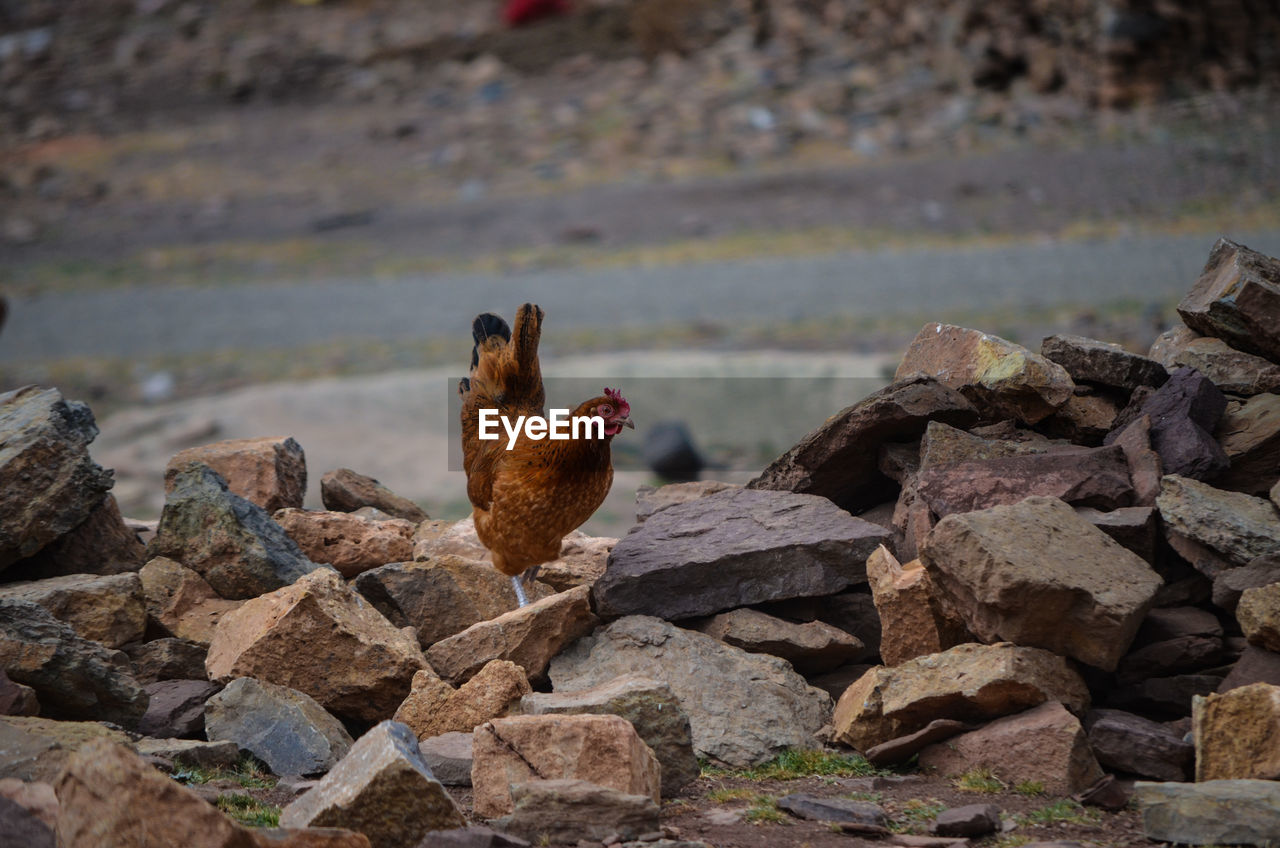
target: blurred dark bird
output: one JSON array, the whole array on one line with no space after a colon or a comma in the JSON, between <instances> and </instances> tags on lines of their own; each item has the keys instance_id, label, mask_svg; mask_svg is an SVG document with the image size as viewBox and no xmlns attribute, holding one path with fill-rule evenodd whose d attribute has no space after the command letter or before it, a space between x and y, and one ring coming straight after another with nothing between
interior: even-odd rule
<instances>
[{"instance_id":1,"label":"blurred dark bird","mask_svg":"<svg viewBox=\"0 0 1280 848\"><path fill-rule=\"evenodd\" d=\"M503 20L509 27L517 27L526 25L541 19L567 14L570 10L569 0L508 0L503 10Z\"/></svg>"}]
</instances>

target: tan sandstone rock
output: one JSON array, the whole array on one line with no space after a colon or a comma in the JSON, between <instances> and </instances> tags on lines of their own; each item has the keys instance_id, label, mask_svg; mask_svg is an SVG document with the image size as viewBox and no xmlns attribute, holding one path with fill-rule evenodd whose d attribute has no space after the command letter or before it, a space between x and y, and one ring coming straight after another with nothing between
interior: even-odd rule
<instances>
[{"instance_id":1,"label":"tan sandstone rock","mask_svg":"<svg viewBox=\"0 0 1280 848\"><path fill-rule=\"evenodd\" d=\"M503 660L493 660L485 665L474 677L456 689L441 679L431 670L419 670L414 676L410 693L394 714L394 720L408 725L420 740L451 732L471 733L477 726L492 719L507 716L523 696L532 692L524 670L514 663Z\"/></svg>"},{"instance_id":2,"label":"tan sandstone rock","mask_svg":"<svg viewBox=\"0 0 1280 848\"><path fill-rule=\"evenodd\" d=\"M946 718L964 721L986 720L1012 714L1054 699L1078 714L1089 705L1089 692L1084 682L1064 658L1043 650L1004 643L993 645L963 644L937 654L922 656L892 668L874 667L848 688L837 703L832 721L836 739L861 751L921 729L935 719Z\"/></svg>"},{"instance_id":3,"label":"tan sandstone rock","mask_svg":"<svg viewBox=\"0 0 1280 848\"><path fill-rule=\"evenodd\" d=\"M1241 595L1236 610L1236 616L1247 639L1252 644L1273 652L1280 652L1280 583L1272 583L1264 586L1247 589Z\"/></svg>"},{"instance_id":4,"label":"tan sandstone rock","mask_svg":"<svg viewBox=\"0 0 1280 848\"><path fill-rule=\"evenodd\" d=\"M346 578L351 578L365 571L393 562L403 562L412 559L414 524L402 519L376 520L344 512L314 511L290 508L277 511L273 516L311 561L330 564Z\"/></svg>"},{"instance_id":5,"label":"tan sandstone rock","mask_svg":"<svg viewBox=\"0 0 1280 848\"><path fill-rule=\"evenodd\" d=\"M1218 694L1193 698L1193 738L1196 754L1195 778L1197 782L1232 779L1255 779L1280 780L1280 686L1263 683L1255 683Z\"/></svg>"},{"instance_id":6,"label":"tan sandstone rock","mask_svg":"<svg viewBox=\"0 0 1280 848\"><path fill-rule=\"evenodd\" d=\"M462 632L436 643L426 653L431 665L445 680L459 684L469 679L491 660L499 659L508 660L523 668L532 680L544 675L551 659L574 640L591 632L599 622L589 604L590 587L582 586L532 603L488 621L479 622Z\"/></svg>"},{"instance_id":7,"label":"tan sandstone rock","mask_svg":"<svg viewBox=\"0 0 1280 848\"><path fill-rule=\"evenodd\" d=\"M1057 702L1048 702L1024 712L996 720L981 729L959 735L943 743L932 745L920 752L919 762L922 767L937 770L940 774L955 775L979 768L988 769L1000 780L1011 786L1026 782L1038 782L1050 795L1068 795L1083 791L1102 777L1103 773L1089 745L1085 732L1078 719Z\"/></svg>"},{"instance_id":8,"label":"tan sandstone rock","mask_svg":"<svg viewBox=\"0 0 1280 848\"><path fill-rule=\"evenodd\" d=\"M867 571L873 598L881 623L881 658L886 666L898 665L916 657L939 652L972 639L955 612L947 607L934 588L927 571L918 560L903 565L882 545L867 559Z\"/></svg>"},{"instance_id":9,"label":"tan sandstone rock","mask_svg":"<svg viewBox=\"0 0 1280 848\"><path fill-rule=\"evenodd\" d=\"M338 716L373 721L389 717L408 694L413 673L428 666L415 640L374 610L334 572L323 568L301 578L293 584L254 599L219 620L205 665L210 679L225 683L237 677L252 677L305 692Z\"/></svg>"},{"instance_id":10,"label":"tan sandstone rock","mask_svg":"<svg viewBox=\"0 0 1280 848\"><path fill-rule=\"evenodd\" d=\"M142 640L146 624L146 612L143 600L143 586L136 573L124 573L112 575L69 575L0 586L0 597L32 601L49 611L54 617L67 623L81 636L112 648L118 648L128 643Z\"/></svg>"},{"instance_id":11,"label":"tan sandstone rock","mask_svg":"<svg viewBox=\"0 0 1280 848\"><path fill-rule=\"evenodd\" d=\"M187 465L194 462L209 466L225 480L230 491L258 505L270 513L283 508L302 506L306 488L306 470L304 450L290 436L226 440L183 450L174 455L166 465L165 474L166 491L170 491L179 472Z\"/></svg>"},{"instance_id":12,"label":"tan sandstone rock","mask_svg":"<svg viewBox=\"0 0 1280 848\"><path fill-rule=\"evenodd\" d=\"M490 818L510 813L513 808L510 786L534 779L578 779L633 795L644 795L656 802L660 799L660 767L656 757L627 720L613 715L538 715L497 719L476 728L474 735L474 760L472 776L475 815Z\"/></svg>"}]
</instances>

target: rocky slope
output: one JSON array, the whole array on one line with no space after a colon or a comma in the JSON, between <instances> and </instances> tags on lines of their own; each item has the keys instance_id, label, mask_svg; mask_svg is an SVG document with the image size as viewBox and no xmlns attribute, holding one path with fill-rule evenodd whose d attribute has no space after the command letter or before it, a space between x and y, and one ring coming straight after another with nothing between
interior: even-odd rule
<instances>
[{"instance_id":1,"label":"rocky slope","mask_svg":"<svg viewBox=\"0 0 1280 848\"><path fill-rule=\"evenodd\" d=\"M432 521L386 488L345 469L324 475L325 511L300 509L307 471L303 448L288 437L219 443L172 457L165 509L156 527L122 519L109 492L110 477L85 451L96 432L90 411L50 388L23 387L0 398L0 778L0 818L39 845L91 846L152 844L384 846L503 845L520 841L674 844L717 833L670 799L703 798L698 761L730 775L825 746L871 768L914 764L931 778L979 779L1121 811L1134 798L1146 841L1267 845L1280 824L1280 392L1280 261L1222 240L1178 309L1185 323L1162 336L1146 357L1084 336L1050 336L1038 353L977 330L929 323L907 349L892 385L832 416L744 487L699 482L641 492L637 525L621 540L571 536L528 607L517 609L508 583L489 565L469 523ZM850 799L791 792L769 814L828 823L827 837L918 847L986 837L1005 826L999 808L896 803L913 788L880 776ZM244 751L278 777L279 827L247 828L218 811L242 809L244 794L186 787L195 769L233 765ZM903 832L928 826L942 843Z\"/></svg>"}]
</instances>

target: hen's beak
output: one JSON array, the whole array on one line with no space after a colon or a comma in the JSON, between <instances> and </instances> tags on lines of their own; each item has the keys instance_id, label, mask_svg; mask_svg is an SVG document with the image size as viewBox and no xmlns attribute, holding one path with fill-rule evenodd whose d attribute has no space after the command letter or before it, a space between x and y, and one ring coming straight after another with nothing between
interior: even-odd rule
<instances>
[{"instance_id":1,"label":"hen's beak","mask_svg":"<svg viewBox=\"0 0 1280 848\"><path fill-rule=\"evenodd\" d=\"M633 421L629 418L622 419L619 423L624 427L630 429L635 429L635 425Z\"/></svg>"}]
</instances>

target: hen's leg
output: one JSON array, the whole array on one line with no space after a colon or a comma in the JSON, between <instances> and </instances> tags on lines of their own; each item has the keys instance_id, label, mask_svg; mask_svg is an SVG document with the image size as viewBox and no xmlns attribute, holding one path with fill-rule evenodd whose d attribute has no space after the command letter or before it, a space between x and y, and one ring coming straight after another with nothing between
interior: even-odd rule
<instances>
[{"instance_id":1,"label":"hen's leg","mask_svg":"<svg viewBox=\"0 0 1280 848\"><path fill-rule=\"evenodd\" d=\"M519 608L527 606L529 602L526 596L520 576L512 576L511 580L517 599Z\"/></svg>"}]
</instances>

